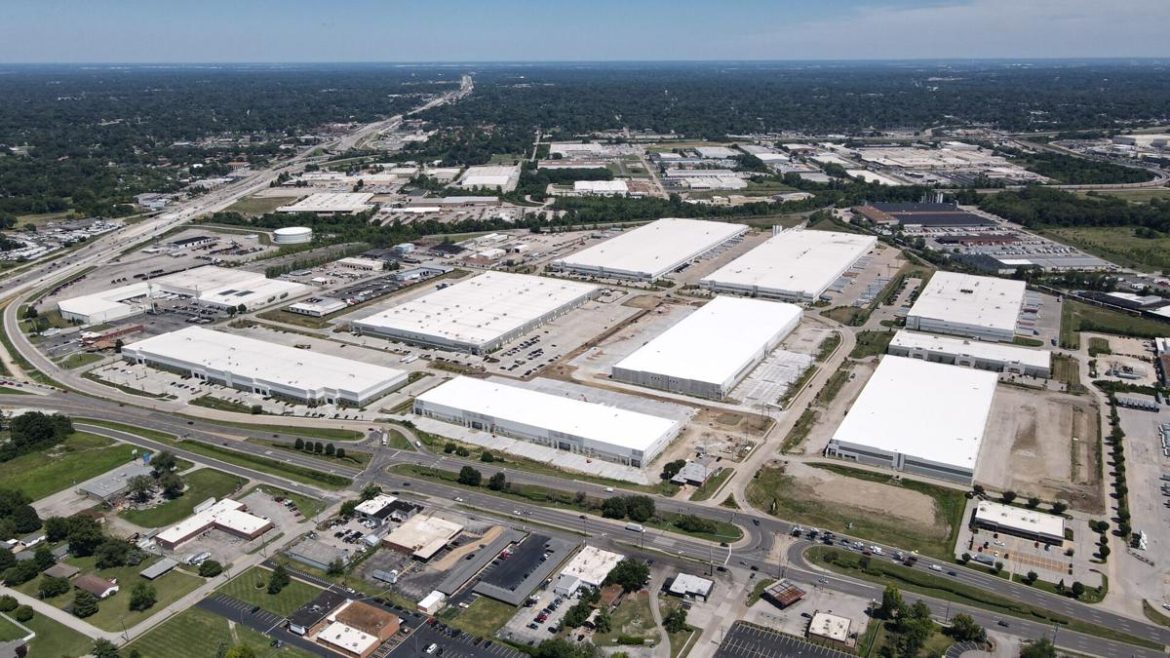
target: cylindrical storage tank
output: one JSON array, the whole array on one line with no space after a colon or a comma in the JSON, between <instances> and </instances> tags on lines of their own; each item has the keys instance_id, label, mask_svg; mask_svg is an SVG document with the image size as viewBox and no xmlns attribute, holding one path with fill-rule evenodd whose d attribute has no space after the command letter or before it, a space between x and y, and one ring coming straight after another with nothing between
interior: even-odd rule
<instances>
[{"instance_id":1,"label":"cylindrical storage tank","mask_svg":"<svg viewBox=\"0 0 1170 658\"><path fill-rule=\"evenodd\" d=\"M282 245L301 244L311 242L313 235L312 229L308 227L287 227L274 230L273 235L273 242L278 245Z\"/></svg>"}]
</instances>

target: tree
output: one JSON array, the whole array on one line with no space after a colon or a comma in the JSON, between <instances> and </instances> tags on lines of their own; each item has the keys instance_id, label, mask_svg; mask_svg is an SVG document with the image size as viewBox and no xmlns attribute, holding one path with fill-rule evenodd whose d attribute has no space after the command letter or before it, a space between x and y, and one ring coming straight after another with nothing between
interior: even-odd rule
<instances>
[{"instance_id":1,"label":"tree","mask_svg":"<svg viewBox=\"0 0 1170 658\"><path fill-rule=\"evenodd\" d=\"M198 573L201 577L210 578L215 577L221 574L223 570L222 564L214 560L205 560L199 567Z\"/></svg>"},{"instance_id":2,"label":"tree","mask_svg":"<svg viewBox=\"0 0 1170 658\"><path fill-rule=\"evenodd\" d=\"M339 509L340 516L347 518L351 518L356 511L356 507L361 504L359 500L346 500Z\"/></svg>"},{"instance_id":3,"label":"tree","mask_svg":"<svg viewBox=\"0 0 1170 658\"><path fill-rule=\"evenodd\" d=\"M1061 501L1057 501L1052 504L1052 513L1058 515L1063 515L1068 508L1067 504Z\"/></svg>"},{"instance_id":4,"label":"tree","mask_svg":"<svg viewBox=\"0 0 1170 658\"><path fill-rule=\"evenodd\" d=\"M1032 643L1025 645L1020 652L1020 658L1056 658L1057 654L1055 648L1048 638L1042 638Z\"/></svg>"},{"instance_id":5,"label":"tree","mask_svg":"<svg viewBox=\"0 0 1170 658\"><path fill-rule=\"evenodd\" d=\"M242 644L240 645L236 645L229 649L225 654L225 658L257 658L255 651L248 645Z\"/></svg>"},{"instance_id":6,"label":"tree","mask_svg":"<svg viewBox=\"0 0 1170 658\"><path fill-rule=\"evenodd\" d=\"M123 339L119 338L115 340L114 348L115 354L120 354L125 344Z\"/></svg>"},{"instance_id":7,"label":"tree","mask_svg":"<svg viewBox=\"0 0 1170 658\"><path fill-rule=\"evenodd\" d=\"M134 587L132 591L129 606L130 610L137 611L145 610L154 606L157 600L157 594L154 586L147 582L138 582Z\"/></svg>"},{"instance_id":8,"label":"tree","mask_svg":"<svg viewBox=\"0 0 1170 658\"><path fill-rule=\"evenodd\" d=\"M608 610L602 609L599 613L595 620L595 629L597 633L609 633L612 629L612 617Z\"/></svg>"},{"instance_id":9,"label":"tree","mask_svg":"<svg viewBox=\"0 0 1170 658\"><path fill-rule=\"evenodd\" d=\"M655 515L655 505L653 500L648 496L642 495L626 496L627 516L632 520L641 523L649 520Z\"/></svg>"},{"instance_id":10,"label":"tree","mask_svg":"<svg viewBox=\"0 0 1170 658\"><path fill-rule=\"evenodd\" d=\"M342 575L345 570L345 563L339 558L332 560L328 565L327 572L328 575L335 576Z\"/></svg>"},{"instance_id":11,"label":"tree","mask_svg":"<svg viewBox=\"0 0 1170 658\"><path fill-rule=\"evenodd\" d=\"M5 547L0 547L0 573L16 564L16 560L15 556L11 551L11 550Z\"/></svg>"},{"instance_id":12,"label":"tree","mask_svg":"<svg viewBox=\"0 0 1170 658\"><path fill-rule=\"evenodd\" d=\"M325 446L324 453L326 456L331 457L336 454L336 447L331 442Z\"/></svg>"},{"instance_id":13,"label":"tree","mask_svg":"<svg viewBox=\"0 0 1170 658\"><path fill-rule=\"evenodd\" d=\"M80 618L86 618L98 612L98 599L92 594L83 590L78 590L75 595L72 607L73 614Z\"/></svg>"},{"instance_id":14,"label":"tree","mask_svg":"<svg viewBox=\"0 0 1170 658\"><path fill-rule=\"evenodd\" d=\"M1004 504L1011 504L1017 497L1016 492L1010 490L1002 493L1001 499Z\"/></svg>"},{"instance_id":15,"label":"tree","mask_svg":"<svg viewBox=\"0 0 1170 658\"><path fill-rule=\"evenodd\" d=\"M970 615L960 613L952 617L950 627L947 633L957 642L982 642L986 640L986 632L984 628L977 624Z\"/></svg>"},{"instance_id":16,"label":"tree","mask_svg":"<svg viewBox=\"0 0 1170 658\"><path fill-rule=\"evenodd\" d=\"M267 592L274 595L279 593L289 584L291 579L283 565L277 564L271 573L267 588Z\"/></svg>"},{"instance_id":17,"label":"tree","mask_svg":"<svg viewBox=\"0 0 1170 658\"><path fill-rule=\"evenodd\" d=\"M296 438L294 444L294 448L297 450L304 450L305 445L305 441L300 438Z\"/></svg>"},{"instance_id":18,"label":"tree","mask_svg":"<svg viewBox=\"0 0 1170 658\"><path fill-rule=\"evenodd\" d=\"M10 612L15 609L19 605L17 600L12 595L4 595L0 597L0 612Z\"/></svg>"},{"instance_id":19,"label":"tree","mask_svg":"<svg viewBox=\"0 0 1170 658\"><path fill-rule=\"evenodd\" d=\"M56 559L51 550L46 545L39 545L34 553L34 561L39 571L43 571L51 567L56 563Z\"/></svg>"},{"instance_id":20,"label":"tree","mask_svg":"<svg viewBox=\"0 0 1170 658\"><path fill-rule=\"evenodd\" d=\"M32 607L27 605L20 605L12 613L12 617L19 622L29 622L34 616L34 611Z\"/></svg>"},{"instance_id":21,"label":"tree","mask_svg":"<svg viewBox=\"0 0 1170 658\"><path fill-rule=\"evenodd\" d=\"M1030 585L1034 583L1038 580L1038 576L1037 572L1033 571L1029 571L1025 576L1024 580L1026 584Z\"/></svg>"},{"instance_id":22,"label":"tree","mask_svg":"<svg viewBox=\"0 0 1170 658\"><path fill-rule=\"evenodd\" d=\"M891 585L887 585L883 591L882 602L878 610L878 616L883 619L894 619L901 616L905 613L905 603L899 590L895 587Z\"/></svg>"},{"instance_id":23,"label":"tree","mask_svg":"<svg viewBox=\"0 0 1170 658\"><path fill-rule=\"evenodd\" d=\"M132 477L129 483L129 491L132 496L140 502L146 501L150 496L154 488L155 482L151 477L143 475Z\"/></svg>"},{"instance_id":24,"label":"tree","mask_svg":"<svg viewBox=\"0 0 1170 658\"><path fill-rule=\"evenodd\" d=\"M1086 588L1084 584L1079 581L1075 581L1071 587L1071 592L1074 598L1079 599L1085 592Z\"/></svg>"},{"instance_id":25,"label":"tree","mask_svg":"<svg viewBox=\"0 0 1170 658\"><path fill-rule=\"evenodd\" d=\"M1106 560L1111 553L1110 547L1106 544L1101 544L1098 548L1098 554L1102 560Z\"/></svg>"},{"instance_id":26,"label":"tree","mask_svg":"<svg viewBox=\"0 0 1170 658\"><path fill-rule=\"evenodd\" d=\"M159 485L162 489L163 495L169 499L174 499L179 497L184 493L185 485L181 476L174 472L170 471L162 475L159 479Z\"/></svg>"},{"instance_id":27,"label":"tree","mask_svg":"<svg viewBox=\"0 0 1170 658\"><path fill-rule=\"evenodd\" d=\"M619 584L626 593L641 590L648 580L650 571L647 563L633 558L624 558L610 571L603 584Z\"/></svg>"},{"instance_id":28,"label":"tree","mask_svg":"<svg viewBox=\"0 0 1170 658\"><path fill-rule=\"evenodd\" d=\"M70 529L69 521L63 517L56 516L45 519L44 526L47 541L52 542L57 542L63 540L68 536Z\"/></svg>"},{"instance_id":29,"label":"tree","mask_svg":"<svg viewBox=\"0 0 1170 658\"><path fill-rule=\"evenodd\" d=\"M713 533L717 531L718 527L713 521L696 516L692 514L688 514L676 518L673 523L675 526L684 531L692 533Z\"/></svg>"},{"instance_id":30,"label":"tree","mask_svg":"<svg viewBox=\"0 0 1170 658\"><path fill-rule=\"evenodd\" d=\"M153 473L156 478L174 470L177 468L177 459L174 454L166 450L162 450L155 454L151 459L151 465Z\"/></svg>"},{"instance_id":31,"label":"tree","mask_svg":"<svg viewBox=\"0 0 1170 658\"><path fill-rule=\"evenodd\" d=\"M627 513L626 502L625 497L617 496L606 499L603 503L602 508L602 516L606 518L617 519L625 518Z\"/></svg>"},{"instance_id":32,"label":"tree","mask_svg":"<svg viewBox=\"0 0 1170 658\"><path fill-rule=\"evenodd\" d=\"M491 463L495 461L495 456L491 452L485 451L480 455L480 461L486 463Z\"/></svg>"},{"instance_id":33,"label":"tree","mask_svg":"<svg viewBox=\"0 0 1170 658\"><path fill-rule=\"evenodd\" d=\"M482 480L482 476L481 472L469 466L462 467L458 476L458 483L469 486L479 486Z\"/></svg>"},{"instance_id":34,"label":"tree","mask_svg":"<svg viewBox=\"0 0 1170 658\"><path fill-rule=\"evenodd\" d=\"M489 478L488 487L494 491L501 491L505 489L507 485L506 477L503 472L498 472Z\"/></svg>"},{"instance_id":35,"label":"tree","mask_svg":"<svg viewBox=\"0 0 1170 658\"><path fill-rule=\"evenodd\" d=\"M313 452L317 454L324 454L324 443L317 441L319 442L314 442L313 447Z\"/></svg>"},{"instance_id":36,"label":"tree","mask_svg":"<svg viewBox=\"0 0 1170 658\"><path fill-rule=\"evenodd\" d=\"M577 602L567 610L562 619L562 624L568 628L576 628L582 625L591 613L592 607L585 599Z\"/></svg>"},{"instance_id":37,"label":"tree","mask_svg":"<svg viewBox=\"0 0 1170 658\"><path fill-rule=\"evenodd\" d=\"M457 444L449 440L444 446L443 450L445 454L449 454L454 453L457 449Z\"/></svg>"},{"instance_id":38,"label":"tree","mask_svg":"<svg viewBox=\"0 0 1170 658\"><path fill-rule=\"evenodd\" d=\"M360 494L360 498L362 502L371 500L381 494L382 490L380 486L371 484L363 488Z\"/></svg>"},{"instance_id":39,"label":"tree","mask_svg":"<svg viewBox=\"0 0 1170 658\"><path fill-rule=\"evenodd\" d=\"M666 463L659 477L663 480L670 480L687 464L686 460L680 459Z\"/></svg>"},{"instance_id":40,"label":"tree","mask_svg":"<svg viewBox=\"0 0 1170 658\"><path fill-rule=\"evenodd\" d=\"M669 633L679 633L687 629L687 612L686 608L682 606L678 606L663 618L663 627Z\"/></svg>"},{"instance_id":41,"label":"tree","mask_svg":"<svg viewBox=\"0 0 1170 658\"><path fill-rule=\"evenodd\" d=\"M1027 507L1031 509L1037 508L1042 502L1040 498L1035 496L1030 496L1027 501Z\"/></svg>"},{"instance_id":42,"label":"tree","mask_svg":"<svg viewBox=\"0 0 1170 658\"><path fill-rule=\"evenodd\" d=\"M341 459L345 459L346 455L346 450L342 447L336 448L336 456L339 460Z\"/></svg>"},{"instance_id":43,"label":"tree","mask_svg":"<svg viewBox=\"0 0 1170 658\"><path fill-rule=\"evenodd\" d=\"M19 561L13 566L3 572L3 580L10 586L19 585L30 581L37 577L40 572L34 560Z\"/></svg>"},{"instance_id":44,"label":"tree","mask_svg":"<svg viewBox=\"0 0 1170 658\"><path fill-rule=\"evenodd\" d=\"M120 658L119 652L116 646L110 641L103 639L97 639L90 651L90 655L94 658Z\"/></svg>"},{"instance_id":45,"label":"tree","mask_svg":"<svg viewBox=\"0 0 1170 658\"><path fill-rule=\"evenodd\" d=\"M96 559L95 565L100 569L104 569L118 567L126 565L128 556L130 552L130 545L123 541L111 538L106 540L98 546L94 552Z\"/></svg>"},{"instance_id":46,"label":"tree","mask_svg":"<svg viewBox=\"0 0 1170 658\"><path fill-rule=\"evenodd\" d=\"M43 575L38 586L38 596L43 599L52 598L66 593L71 589L71 585L68 579L45 575Z\"/></svg>"}]
</instances>

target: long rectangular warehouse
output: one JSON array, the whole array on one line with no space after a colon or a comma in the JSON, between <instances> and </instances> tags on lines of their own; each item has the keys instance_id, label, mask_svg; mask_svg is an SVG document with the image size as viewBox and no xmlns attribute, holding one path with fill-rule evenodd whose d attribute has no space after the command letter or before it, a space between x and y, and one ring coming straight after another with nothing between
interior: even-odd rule
<instances>
[{"instance_id":1,"label":"long rectangular warehouse","mask_svg":"<svg viewBox=\"0 0 1170 658\"><path fill-rule=\"evenodd\" d=\"M488 272L407 302L353 323L356 332L451 350L478 353L488 352L585 303L599 292L599 287L589 284L537 276L497 272Z\"/></svg>"},{"instance_id":2,"label":"long rectangular warehouse","mask_svg":"<svg viewBox=\"0 0 1170 658\"><path fill-rule=\"evenodd\" d=\"M1019 281L951 272L939 271L934 274L907 315L905 328L919 331L962 335L982 339L1010 342L1013 338L1026 291L1026 283Z\"/></svg>"},{"instance_id":3,"label":"long rectangular warehouse","mask_svg":"<svg viewBox=\"0 0 1170 658\"><path fill-rule=\"evenodd\" d=\"M824 291L876 245L876 237L835 232L806 230L787 230L777 234L762 244L702 279L699 284L720 293L730 293L808 303L817 301Z\"/></svg>"},{"instance_id":4,"label":"long rectangular warehouse","mask_svg":"<svg viewBox=\"0 0 1170 658\"><path fill-rule=\"evenodd\" d=\"M973 479L998 379L996 373L894 356L885 356L829 442L825 451L827 455L968 484Z\"/></svg>"},{"instance_id":5,"label":"long rectangular warehouse","mask_svg":"<svg viewBox=\"0 0 1170 658\"><path fill-rule=\"evenodd\" d=\"M609 240L553 262L554 267L588 276L644 280L655 280L673 271L747 232L748 228L744 225L720 222L687 219L665 218L625 232Z\"/></svg>"},{"instance_id":6,"label":"long rectangular warehouse","mask_svg":"<svg viewBox=\"0 0 1170 658\"><path fill-rule=\"evenodd\" d=\"M197 327L189 327L126 345L122 350L122 357L127 361L188 373L196 378L266 396L272 396L308 403L363 405L405 384L409 374L399 370L270 343L254 339Z\"/></svg>"},{"instance_id":7,"label":"long rectangular warehouse","mask_svg":"<svg viewBox=\"0 0 1170 658\"><path fill-rule=\"evenodd\" d=\"M1004 343L997 343L901 330L897 332L888 347L887 352L892 355L915 358L933 362L971 367L999 372L1046 378L1051 377L1051 353L1041 349L1032 349Z\"/></svg>"},{"instance_id":8,"label":"long rectangular warehouse","mask_svg":"<svg viewBox=\"0 0 1170 658\"><path fill-rule=\"evenodd\" d=\"M460 376L422 394L415 399L414 412L419 415L507 436L558 449L638 467L648 464L669 444L682 428L679 421L558 395L483 380Z\"/></svg>"},{"instance_id":9,"label":"long rectangular warehouse","mask_svg":"<svg viewBox=\"0 0 1170 658\"><path fill-rule=\"evenodd\" d=\"M613 378L623 382L711 399L722 399L800 323L802 313L800 308L792 304L732 297L717 297L616 364L612 369Z\"/></svg>"}]
</instances>

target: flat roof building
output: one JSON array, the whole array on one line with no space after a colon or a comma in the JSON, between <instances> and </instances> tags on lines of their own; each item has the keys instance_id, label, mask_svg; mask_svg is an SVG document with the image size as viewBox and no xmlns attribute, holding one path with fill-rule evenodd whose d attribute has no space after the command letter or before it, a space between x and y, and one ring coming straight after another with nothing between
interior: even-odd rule
<instances>
[{"instance_id":1,"label":"flat roof building","mask_svg":"<svg viewBox=\"0 0 1170 658\"><path fill-rule=\"evenodd\" d=\"M363 362L270 343L254 339L197 327L191 327L156 336L124 346L121 354L126 361L182 371L200 379L266 396L275 396L312 404L348 404L361 406L405 384L408 378L407 372Z\"/></svg>"},{"instance_id":2,"label":"flat roof building","mask_svg":"<svg viewBox=\"0 0 1170 658\"><path fill-rule=\"evenodd\" d=\"M1026 288L1025 282L951 272L937 271L924 288L906 318L906 328L926 332L963 335L981 339L1009 342L1014 338L1017 321L1023 305Z\"/></svg>"},{"instance_id":3,"label":"flat roof building","mask_svg":"<svg viewBox=\"0 0 1170 658\"><path fill-rule=\"evenodd\" d=\"M229 499L222 499L200 510L197 505L195 513L178 523L155 535L155 540L164 547L173 550L179 545L211 529L219 529L248 540L256 538L273 528L273 524L267 519L247 513L245 504Z\"/></svg>"},{"instance_id":4,"label":"flat roof building","mask_svg":"<svg viewBox=\"0 0 1170 658\"><path fill-rule=\"evenodd\" d=\"M460 376L425 392L414 399L414 412L419 415L524 440L558 449L639 467L650 463L682 429L679 421L572 398L484 380Z\"/></svg>"},{"instance_id":5,"label":"flat roof building","mask_svg":"<svg viewBox=\"0 0 1170 658\"><path fill-rule=\"evenodd\" d=\"M275 212L284 213L304 213L327 214L361 213L371 210L375 207L370 201L375 194L369 193L341 192L315 193L295 203L277 208Z\"/></svg>"},{"instance_id":6,"label":"flat roof building","mask_svg":"<svg viewBox=\"0 0 1170 658\"><path fill-rule=\"evenodd\" d=\"M628 183L624 180L593 180L575 181L573 190L574 194L581 195L608 196L626 196L629 192Z\"/></svg>"},{"instance_id":7,"label":"flat roof building","mask_svg":"<svg viewBox=\"0 0 1170 658\"><path fill-rule=\"evenodd\" d=\"M790 580L784 578L768 586L763 592L762 597L777 606L783 609L799 601L805 596L806 592Z\"/></svg>"},{"instance_id":8,"label":"flat roof building","mask_svg":"<svg viewBox=\"0 0 1170 658\"><path fill-rule=\"evenodd\" d=\"M748 228L742 224L686 219L665 218L625 232L604 242L553 262L557 268L588 276L650 280L656 279L678 269L747 232Z\"/></svg>"},{"instance_id":9,"label":"flat roof building","mask_svg":"<svg viewBox=\"0 0 1170 658\"><path fill-rule=\"evenodd\" d=\"M290 312L320 318L342 310L348 307L347 303L342 300L331 297L312 297L291 305L286 309Z\"/></svg>"},{"instance_id":10,"label":"flat roof building","mask_svg":"<svg viewBox=\"0 0 1170 658\"><path fill-rule=\"evenodd\" d=\"M487 272L354 322L353 328L360 333L451 350L478 353L488 352L582 305L598 293L598 286L538 276L498 272Z\"/></svg>"},{"instance_id":11,"label":"flat roof building","mask_svg":"<svg viewBox=\"0 0 1170 658\"><path fill-rule=\"evenodd\" d=\"M851 623L849 618L822 611L816 611L812 616L808 630L809 637L825 640L844 646L849 644Z\"/></svg>"},{"instance_id":12,"label":"flat roof building","mask_svg":"<svg viewBox=\"0 0 1170 658\"><path fill-rule=\"evenodd\" d=\"M889 354L939 363L971 367L986 370L1044 378L1051 377L1051 353L1042 349L1034 349L1003 343L986 342L970 339L899 330L890 342L887 350Z\"/></svg>"},{"instance_id":13,"label":"flat roof building","mask_svg":"<svg viewBox=\"0 0 1170 658\"><path fill-rule=\"evenodd\" d=\"M670 594L686 598L697 598L706 601L708 598L714 585L713 581L695 575L684 573L679 573L672 582L668 590Z\"/></svg>"},{"instance_id":14,"label":"flat roof building","mask_svg":"<svg viewBox=\"0 0 1170 658\"><path fill-rule=\"evenodd\" d=\"M988 529L997 532L1003 532L1035 541L1042 541L1058 545L1063 543L1065 536L1065 520L1062 516L1012 506L991 501L978 501L972 520L974 526Z\"/></svg>"},{"instance_id":15,"label":"flat roof building","mask_svg":"<svg viewBox=\"0 0 1170 658\"><path fill-rule=\"evenodd\" d=\"M828 443L826 454L863 463L969 484L973 478L998 379L995 373L894 356L885 356Z\"/></svg>"},{"instance_id":16,"label":"flat roof building","mask_svg":"<svg viewBox=\"0 0 1170 658\"><path fill-rule=\"evenodd\" d=\"M449 543L464 529L462 525L431 515L419 515L411 518L383 538L383 543L392 549L411 554L417 559L428 560Z\"/></svg>"},{"instance_id":17,"label":"flat roof building","mask_svg":"<svg viewBox=\"0 0 1170 658\"><path fill-rule=\"evenodd\" d=\"M507 166L482 165L468 167L459 180L458 187L465 189L493 189L503 192L511 192L517 187L520 176L520 165Z\"/></svg>"},{"instance_id":18,"label":"flat roof building","mask_svg":"<svg viewBox=\"0 0 1170 658\"><path fill-rule=\"evenodd\" d=\"M623 560L625 556L598 548L593 546L585 545L569 562L560 572L554 584L554 592L566 597L572 596L582 586L599 588L601 584L617 564Z\"/></svg>"},{"instance_id":19,"label":"flat roof building","mask_svg":"<svg viewBox=\"0 0 1170 658\"><path fill-rule=\"evenodd\" d=\"M733 297L716 297L613 366L613 379L633 384L711 399L722 399L798 325L802 316L801 308L790 304Z\"/></svg>"},{"instance_id":20,"label":"flat roof building","mask_svg":"<svg viewBox=\"0 0 1170 658\"><path fill-rule=\"evenodd\" d=\"M374 521L380 524L390 517L394 509L394 503L398 500L396 497L384 494L379 494L373 498L362 502L356 506L354 510L356 514L365 520Z\"/></svg>"},{"instance_id":21,"label":"flat roof building","mask_svg":"<svg viewBox=\"0 0 1170 658\"><path fill-rule=\"evenodd\" d=\"M132 479L139 476L150 476L154 470L140 459L134 460L119 466L101 475L86 481L78 486L77 491L86 496L105 502L125 494L129 489L129 484Z\"/></svg>"},{"instance_id":22,"label":"flat roof building","mask_svg":"<svg viewBox=\"0 0 1170 658\"><path fill-rule=\"evenodd\" d=\"M765 242L702 279L699 284L719 293L730 293L808 303L814 302L876 244L876 237L836 232L792 229L780 232Z\"/></svg>"}]
</instances>

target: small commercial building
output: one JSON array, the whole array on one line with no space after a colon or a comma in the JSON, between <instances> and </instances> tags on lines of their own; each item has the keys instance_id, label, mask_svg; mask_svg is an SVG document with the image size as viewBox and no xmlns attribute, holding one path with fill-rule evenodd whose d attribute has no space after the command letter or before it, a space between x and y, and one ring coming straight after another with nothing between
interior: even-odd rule
<instances>
[{"instance_id":1,"label":"small commercial building","mask_svg":"<svg viewBox=\"0 0 1170 658\"><path fill-rule=\"evenodd\" d=\"M154 580L168 573L179 565L176 561L169 558L163 558L139 572L140 576L148 580Z\"/></svg>"},{"instance_id":2,"label":"small commercial building","mask_svg":"<svg viewBox=\"0 0 1170 658\"><path fill-rule=\"evenodd\" d=\"M801 308L791 304L732 297L716 297L613 366L611 375L617 381L710 399L722 399L798 325L802 316Z\"/></svg>"},{"instance_id":3,"label":"small commercial building","mask_svg":"<svg viewBox=\"0 0 1170 658\"><path fill-rule=\"evenodd\" d=\"M1026 292L1026 282L950 272L938 271L932 277L906 316L906 328L924 332L961 335L984 340L1009 342L1013 339Z\"/></svg>"},{"instance_id":4,"label":"small commercial building","mask_svg":"<svg viewBox=\"0 0 1170 658\"><path fill-rule=\"evenodd\" d=\"M882 360L828 443L826 455L970 485L973 479L998 379L996 373L887 355Z\"/></svg>"},{"instance_id":5,"label":"small commercial building","mask_svg":"<svg viewBox=\"0 0 1170 658\"><path fill-rule=\"evenodd\" d=\"M876 236L823 231L791 229L779 232L762 244L701 279L700 284L718 293L736 294L795 302L811 303L819 300L825 291L872 249L876 243Z\"/></svg>"},{"instance_id":6,"label":"small commercial building","mask_svg":"<svg viewBox=\"0 0 1170 658\"><path fill-rule=\"evenodd\" d=\"M810 621L808 631L808 637L828 642L847 648L850 644L850 632L852 621L848 618L818 610L814 612Z\"/></svg>"},{"instance_id":7,"label":"small commercial building","mask_svg":"<svg viewBox=\"0 0 1170 658\"><path fill-rule=\"evenodd\" d=\"M367 658L400 629L398 617L384 610L359 601L348 600L326 616L324 621L315 632L314 638L317 643L343 655L353 658Z\"/></svg>"},{"instance_id":8,"label":"small commercial building","mask_svg":"<svg viewBox=\"0 0 1170 658\"><path fill-rule=\"evenodd\" d=\"M679 421L583 400L464 376L460 376L421 394L414 400L414 414L527 441L565 451L639 467L649 463L671 442L682 428Z\"/></svg>"},{"instance_id":9,"label":"small commercial building","mask_svg":"<svg viewBox=\"0 0 1170 658\"><path fill-rule=\"evenodd\" d=\"M109 502L126 494L129 490L130 481L139 476L150 476L153 472L153 468L139 458L117 467L101 475L84 482L77 487L77 491L87 497L102 502Z\"/></svg>"},{"instance_id":10,"label":"small commercial building","mask_svg":"<svg viewBox=\"0 0 1170 658\"><path fill-rule=\"evenodd\" d=\"M408 373L399 370L198 327L189 327L123 346L122 358L127 361L189 374L199 380L212 382L264 396L272 396L308 404L336 404L362 406L407 383Z\"/></svg>"},{"instance_id":11,"label":"small commercial building","mask_svg":"<svg viewBox=\"0 0 1170 658\"><path fill-rule=\"evenodd\" d=\"M294 634L303 636L309 633L311 629L317 626L334 610L343 604L349 599L341 593L330 590L321 590L314 599L297 610L288 617L288 630Z\"/></svg>"},{"instance_id":12,"label":"small commercial building","mask_svg":"<svg viewBox=\"0 0 1170 658\"><path fill-rule=\"evenodd\" d=\"M384 537L382 541L384 545L394 550L412 555L417 560L427 561L456 538L463 529L463 525L431 515L420 515L412 517Z\"/></svg>"},{"instance_id":13,"label":"small commercial building","mask_svg":"<svg viewBox=\"0 0 1170 658\"><path fill-rule=\"evenodd\" d=\"M714 586L714 581L690 574L684 573L679 573L672 581L668 589L670 594L684 598L707 600Z\"/></svg>"},{"instance_id":14,"label":"small commercial building","mask_svg":"<svg viewBox=\"0 0 1170 658\"><path fill-rule=\"evenodd\" d=\"M350 269L375 272L384 270L385 262L379 259L356 257L346 257L335 261L338 266Z\"/></svg>"},{"instance_id":15,"label":"small commercial building","mask_svg":"<svg viewBox=\"0 0 1170 658\"><path fill-rule=\"evenodd\" d=\"M356 506L354 511L356 516L363 520L373 522L380 525L390 518L395 509L394 503L398 500L396 497L384 494L379 494L373 498L362 502Z\"/></svg>"},{"instance_id":16,"label":"small commercial building","mask_svg":"<svg viewBox=\"0 0 1170 658\"><path fill-rule=\"evenodd\" d=\"M984 500L977 503L972 519L973 526L997 532L1002 532L1034 541L1039 541L1060 546L1065 540L1065 519L1061 516Z\"/></svg>"},{"instance_id":17,"label":"small commercial building","mask_svg":"<svg viewBox=\"0 0 1170 658\"><path fill-rule=\"evenodd\" d=\"M782 609L789 607L799 601L805 596L806 592L793 582L787 579L780 579L767 587L761 597Z\"/></svg>"},{"instance_id":18,"label":"small commercial building","mask_svg":"<svg viewBox=\"0 0 1170 658\"><path fill-rule=\"evenodd\" d=\"M499 272L486 272L354 322L354 332L443 349L481 354L491 351L541 326L582 305L598 294L600 288L592 285L537 276Z\"/></svg>"},{"instance_id":19,"label":"small commercial building","mask_svg":"<svg viewBox=\"0 0 1170 658\"><path fill-rule=\"evenodd\" d=\"M895 335L887 349L888 354L940 363L969 367L997 372L1043 378L1051 377L1051 353L1041 349L1032 349L1005 343L998 343L900 330Z\"/></svg>"},{"instance_id":20,"label":"small commercial building","mask_svg":"<svg viewBox=\"0 0 1170 658\"><path fill-rule=\"evenodd\" d=\"M171 241L166 245L169 250L174 251L184 251L212 245L218 242L218 238L213 236L198 235Z\"/></svg>"},{"instance_id":21,"label":"small commercial building","mask_svg":"<svg viewBox=\"0 0 1170 658\"><path fill-rule=\"evenodd\" d=\"M278 207L275 212L282 213L309 213L325 215L360 213L372 210L375 206L370 202L375 194L356 192L316 193L289 205Z\"/></svg>"},{"instance_id":22,"label":"small commercial building","mask_svg":"<svg viewBox=\"0 0 1170 658\"><path fill-rule=\"evenodd\" d=\"M299 302L291 305L286 309L290 312L307 316L320 318L343 310L349 306L345 301L330 297L311 297Z\"/></svg>"},{"instance_id":23,"label":"small commercial building","mask_svg":"<svg viewBox=\"0 0 1170 658\"><path fill-rule=\"evenodd\" d=\"M154 538L159 545L171 550L209 530L218 529L247 540L255 539L274 527L270 520L248 513L244 504L230 499L224 499L195 507L194 514L157 534Z\"/></svg>"},{"instance_id":24,"label":"small commercial building","mask_svg":"<svg viewBox=\"0 0 1170 658\"><path fill-rule=\"evenodd\" d=\"M564 597L572 597L583 585L598 589L615 566L624 559L623 555L598 548L593 546L585 545L570 561L562 570L557 577L553 586L555 593Z\"/></svg>"},{"instance_id":25,"label":"small commercial building","mask_svg":"<svg viewBox=\"0 0 1170 658\"><path fill-rule=\"evenodd\" d=\"M664 218L625 232L604 242L552 262L554 268L585 276L649 281L657 279L683 267L746 233L748 229L746 225L721 222L688 219Z\"/></svg>"},{"instance_id":26,"label":"small commercial building","mask_svg":"<svg viewBox=\"0 0 1170 658\"><path fill-rule=\"evenodd\" d=\"M418 611L424 614L433 616L446 605L447 596L441 592L437 591L432 591L417 603L417 607Z\"/></svg>"}]
</instances>

